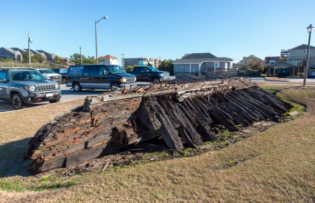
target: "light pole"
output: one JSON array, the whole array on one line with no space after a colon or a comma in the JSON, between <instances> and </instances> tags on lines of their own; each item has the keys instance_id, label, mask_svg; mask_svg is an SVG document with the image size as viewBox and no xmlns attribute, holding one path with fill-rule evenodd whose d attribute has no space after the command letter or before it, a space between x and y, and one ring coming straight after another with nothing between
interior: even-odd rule
<instances>
[{"instance_id":1,"label":"light pole","mask_svg":"<svg viewBox=\"0 0 315 203\"><path fill-rule=\"evenodd\" d=\"M98 64L98 55L97 40L97 23L103 19L108 19L107 15L106 17L104 17L97 21L95 19L95 34L96 48L96 64Z\"/></svg>"},{"instance_id":2,"label":"light pole","mask_svg":"<svg viewBox=\"0 0 315 203\"><path fill-rule=\"evenodd\" d=\"M306 66L304 70L304 79L303 86L307 85L306 84L306 79L308 75L309 58L310 46L311 34L314 27L313 27L311 23L310 26L307 27L307 32L309 33L308 46L307 57L306 62Z\"/></svg>"}]
</instances>

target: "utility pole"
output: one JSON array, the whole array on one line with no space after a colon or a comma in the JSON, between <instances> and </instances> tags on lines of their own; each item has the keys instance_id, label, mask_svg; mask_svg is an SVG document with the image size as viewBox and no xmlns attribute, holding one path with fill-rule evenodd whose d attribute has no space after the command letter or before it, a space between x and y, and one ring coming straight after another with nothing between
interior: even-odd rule
<instances>
[{"instance_id":1,"label":"utility pole","mask_svg":"<svg viewBox=\"0 0 315 203\"><path fill-rule=\"evenodd\" d=\"M122 56L122 62L121 65L123 69L124 67L124 55L126 54L121 54Z\"/></svg>"},{"instance_id":2,"label":"utility pole","mask_svg":"<svg viewBox=\"0 0 315 203\"><path fill-rule=\"evenodd\" d=\"M306 86L306 80L308 76L309 60L310 44L311 39L311 35L312 31L314 28L312 25L312 23L308 28L307 26L307 30L309 34L308 43L307 55L306 62L306 66L304 68L304 77L303 86Z\"/></svg>"},{"instance_id":3,"label":"utility pole","mask_svg":"<svg viewBox=\"0 0 315 203\"><path fill-rule=\"evenodd\" d=\"M108 19L107 15L106 17L104 17L97 21L95 19L95 37L96 51L96 64L98 64L98 55L97 40L97 23L103 19Z\"/></svg>"},{"instance_id":4,"label":"utility pole","mask_svg":"<svg viewBox=\"0 0 315 203\"><path fill-rule=\"evenodd\" d=\"M82 58L81 45L80 47L80 54L81 64L82 66Z\"/></svg>"},{"instance_id":5,"label":"utility pole","mask_svg":"<svg viewBox=\"0 0 315 203\"><path fill-rule=\"evenodd\" d=\"M29 65L31 65L31 57L30 48L30 44L32 40L32 37L31 39L30 34L28 34L28 59L29 57L28 62L29 60Z\"/></svg>"}]
</instances>

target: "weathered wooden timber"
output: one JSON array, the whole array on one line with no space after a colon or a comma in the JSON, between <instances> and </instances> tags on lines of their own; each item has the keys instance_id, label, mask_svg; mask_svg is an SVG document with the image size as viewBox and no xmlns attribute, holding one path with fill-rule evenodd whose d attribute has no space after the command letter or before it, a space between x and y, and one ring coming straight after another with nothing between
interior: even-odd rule
<instances>
[{"instance_id":1,"label":"weathered wooden timber","mask_svg":"<svg viewBox=\"0 0 315 203\"><path fill-rule=\"evenodd\" d=\"M59 116L38 130L34 137L29 143L30 147L25 158L33 160L28 170L37 173L63 167L68 168L81 164L91 159L102 156L124 147L156 138L161 136L168 147L179 151L183 150L185 146L196 147L203 145L204 141L215 140L216 136L212 131L212 124L221 124L231 131L239 131L238 125L245 126L251 125L255 122L270 118L277 117L290 109L291 105L283 101L277 97L261 89L249 79L243 78L234 78L188 83L183 81L165 82L161 84L142 87L122 88L114 92L104 93L99 96L88 96L83 105L70 112Z\"/></svg>"}]
</instances>

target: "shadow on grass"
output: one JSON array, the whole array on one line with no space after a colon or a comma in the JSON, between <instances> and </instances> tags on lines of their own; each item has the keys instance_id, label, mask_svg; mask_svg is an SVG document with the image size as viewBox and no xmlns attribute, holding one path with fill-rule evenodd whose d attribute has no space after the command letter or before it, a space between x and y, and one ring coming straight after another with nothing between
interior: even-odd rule
<instances>
[{"instance_id":1,"label":"shadow on grass","mask_svg":"<svg viewBox=\"0 0 315 203\"><path fill-rule=\"evenodd\" d=\"M30 160L26 160L24 161L23 159L28 149L28 142L32 139L30 138L26 138L24 139L7 143L0 145L0 177L6 177L18 175L23 176L27 176L31 175L27 170L28 165L30 164Z\"/></svg>"}]
</instances>

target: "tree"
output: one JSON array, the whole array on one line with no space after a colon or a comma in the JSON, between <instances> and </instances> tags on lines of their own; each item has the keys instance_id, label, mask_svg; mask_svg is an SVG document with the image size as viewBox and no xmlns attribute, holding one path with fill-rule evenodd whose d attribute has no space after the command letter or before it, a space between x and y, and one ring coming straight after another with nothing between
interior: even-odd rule
<instances>
[{"instance_id":1,"label":"tree","mask_svg":"<svg viewBox=\"0 0 315 203\"><path fill-rule=\"evenodd\" d=\"M76 53L74 53L74 54L70 56L70 60L73 61L74 64L76 65L80 65L81 63L80 54ZM84 57L86 56L82 55L82 61L86 58Z\"/></svg>"},{"instance_id":2,"label":"tree","mask_svg":"<svg viewBox=\"0 0 315 203\"><path fill-rule=\"evenodd\" d=\"M249 67L253 70L262 70L264 69L264 65L265 65L264 61L260 60L256 58L254 58L254 59L250 61L248 65L249 65Z\"/></svg>"},{"instance_id":3,"label":"tree","mask_svg":"<svg viewBox=\"0 0 315 203\"><path fill-rule=\"evenodd\" d=\"M149 66L153 67L153 66L148 60L147 62L147 66Z\"/></svg>"},{"instance_id":4,"label":"tree","mask_svg":"<svg viewBox=\"0 0 315 203\"><path fill-rule=\"evenodd\" d=\"M173 60L169 59L170 60L163 60L159 66L158 69L163 71L167 71L170 72L171 75L175 74L174 73L174 69Z\"/></svg>"},{"instance_id":5,"label":"tree","mask_svg":"<svg viewBox=\"0 0 315 203\"><path fill-rule=\"evenodd\" d=\"M57 56L54 58L54 62L57 64L65 64L66 63L66 59L62 59L61 57Z\"/></svg>"},{"instance_id":6,"label":"tree","mask_svg":"<svg viewBox=\"0 0 315 203\"><path fill-rule=\"evenodd\" d=\"M82 55L82 63L85 64L96 64L96 58L94 56L90 56L84 57L86 56ZM81 54L75 53L74 54L70 56L70 60L73 61L73 62L75 65L79 65L81 64L81 60L80 55ZM99 58L98 62L100 63L101 61Z\"/></svg>"},{"instance_id":7,"label":"tree","mask_svg":"<svg viewBox=\"0 0 315 203\"><path fill-rule=\"evenodd\" d=\"M0 58L0 62L14 62L15 60L11 58Z\"/></svg>"},{"instance_id":8,"label":"tree","mask_svg":"<svg viewBox=\"0 0 315 203\"><path fill-rule=\"evenodd\" d=\"M41 63L45 61L47 59L45 57L39 54L33 54L35 55L31 56L31 61L36 62L37 62Z\"/></svg>"}]
</instances>

